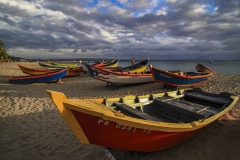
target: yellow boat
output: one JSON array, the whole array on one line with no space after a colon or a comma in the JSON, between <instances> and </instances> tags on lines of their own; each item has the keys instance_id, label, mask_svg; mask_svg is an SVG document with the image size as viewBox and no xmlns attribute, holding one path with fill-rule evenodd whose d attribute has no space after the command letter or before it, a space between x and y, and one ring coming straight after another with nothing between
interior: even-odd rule
<instances>
[{"instance_id":1,"label":"yellow boat","mask_svg":"<svg viewBox=\"0 0 240 160\"><path fill-rule=\"evenodd\" d=\"M149 62L149 58L147 58L147 59L135 64L136 65L124 67L117 67L113 69L110 70L113 72L142 72L146 71L148 60Z\"/></svg>"},{"instance_id":2,"label":"yellow boat","mask_svg":"<svg viewBox=\"0 0 240 160\"><path fill-rule=\"evenodd\" d=\"M113 60L105 64L104 62L103 66L100 67L109 68L116 68L118 66L119 60Z\"/></svg>"},{"instance_id":3,"label":"yellow boat","mask_svg":"<svg viewBox=\"0 0 240 160\"><path fill-rule=\"evenodd\" d=\"M130 95L121 98L79 99L68 99L63 93L54 91L47 91L53 102L75 135L82 144L92 144L112 148L124 150L147 152L161 150L175 146L192 138L202 131L208 126L230 110L235 105L239 97L226 93L215 94L203 92L199 87L194 89L188 89L156 94L141 96L136 96Z\"/></svg>"}]
</instances>

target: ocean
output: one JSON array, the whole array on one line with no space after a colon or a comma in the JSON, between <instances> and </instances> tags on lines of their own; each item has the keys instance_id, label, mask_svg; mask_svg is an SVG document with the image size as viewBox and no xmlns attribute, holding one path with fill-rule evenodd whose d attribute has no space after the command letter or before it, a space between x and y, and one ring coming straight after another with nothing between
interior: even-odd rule
<instances>
[{"instance_id":1,"label":"ocean","mask_svg":"<svg viewBox=\"0 0 240 160\"><path fill-rule=\"evenodd\" d=\"M209 61L194 61L174 60L149 60L147 67L147 70L149 70L149 64L152 64L153 67L158 68L164 70L169 70L169 71L173 70L192 71L196 71L195 66L196 68L197 63L199 62L205 66L213 70L218 73L233 74L240 74L240 61L213 61L213 63L209 63ZM124 67L132 65L131 64L131 59L129 60L120 60L118 66ZM135 64L136 63L140 62L140 60L135 60ZM104 60L105 62L109 62L111 60ZM82 66L81 65L78 60L78 66ZM68 61L68 63L73 63L72 62L72 61ZM62 60L62 63L67 63L66 61L64 62ZM93 62L94 62L94 60L90 61Z\"/></svg>"},{"instance_id":2,"label":"ocean","mask_svg":"<svg viewBox=\"0 0 240 160\"><path fill-rule=\"evenodd\" d=\"M152 64L153 67L158 68L164 70L173 70L192 71L196 71L195 66L196 68L197 63L199 62L205 66L213 70L218 73L235 74L240 74L240 61L213 61L213 63L209 63L208 61L153 61L149 60L148 64ZM131 64L131 60L128 61L124 60L120 60L118 66L130 66ZM137 63L140 61L136 61L135 59L135 63ZM150 67L146 68L149 69L149 68Z\"/></svg>"}]
</instances>

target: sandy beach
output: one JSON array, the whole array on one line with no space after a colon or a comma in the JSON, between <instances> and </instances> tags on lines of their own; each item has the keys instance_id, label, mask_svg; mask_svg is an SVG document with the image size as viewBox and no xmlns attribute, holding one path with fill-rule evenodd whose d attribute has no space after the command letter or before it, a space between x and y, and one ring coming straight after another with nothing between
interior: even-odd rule
<instances>
[{"instance_id":1,"label":"sandy beach","mask_svg":"<svg viewBox=\"0 0 240 160\"><path fill-rule=\"evenodd\" d=\"M9 63L0 63L0 160L32 159L47 160L76 160L74 159L89 160L98 159L105 160L109 159L101 146L89 145L82 145L73 134L68 126L48 96L45 90L51 90L63 92L69 98L81 98L116 97L123 96L127 94L140 95L163 92L162 84L158 83L152 83L137 85L122 86L115 90L105 87L106 83L94 79L88 74L81 74L81 76L67 78L63 78L61 83L41 83L26 85L13 85L8 82L9 77L25 75L19 68L16 61ZM240 155L240 102L238 101L234 108L215 122L194 138L186 142L172 148L160 151L153 152L144 159L149 160L162 159L160 160L193 159L207 159L216 160L214 159L230 160L239 159ZM212 93L228 92L240 96L240 75L236 74L217 74L210 78L208 82L202 85L196 86L206 91ZM111 151L117 160L122 160L131 159L131 152L111 149ZM22 62L21 64L28 67L37 68L42 68L35 62ZM136 154L132 159L139 159Z\"/></svg>"}]
</instances>

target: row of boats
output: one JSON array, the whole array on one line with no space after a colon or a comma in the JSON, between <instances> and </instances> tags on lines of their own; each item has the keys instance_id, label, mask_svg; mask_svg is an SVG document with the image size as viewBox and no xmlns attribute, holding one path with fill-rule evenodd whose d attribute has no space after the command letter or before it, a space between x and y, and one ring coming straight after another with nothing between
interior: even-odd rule
<instances>
[{"instance_id":1,"label":"row of boats","mask_svg":"<svg viewBox=\"0 0 240 160\"><path fill-rule=\"evenodd\" d=\"M196 71L184 71L178 70L170 71L162 70L158 68L153 67L151 64L149 66L150 70L146 71L146 66L148 62L149 58L145 60L140 62L132 66L127 67L113 68L104 67L93 65L87 63L83 63L83 68L88 71L93 78L103 81L107 82L112 85L119 84L136 84L141 83L156 82L154 81L161 83L165 85L176 86L190 86L194 85L201 84L207 81L209 77L216 73L216 72L210 69L199 63L198 63L196 67Z\"/></svg>"},{"instance_id":2,"label":"row of boats","mask_svg":"<svg viewBox=\"0 0 240 160\"><path fill-rule=\"evenodd\" d=\"M39 69L29 68L25 66L18 64L19 68L25 73L31 76L25 76L15 77L9 78L9 82L13 84L24 84L45 82L54 82L61 78L65 77L78 76L83 72L87 72L94 78L106 82L111 85L124 84L136 84L152 82L157 82L161 83L165 85L176 86L190 86L199 84L203 83L207 81L209 77L216 73L216 72L198 63L196 67L196 71L183 71L179 70L171 71L162 70L154 67L150 64L149 66L150 70L146 70L149 59L146 59L134 65L125 67L117 67L120 60L114 60L107 62L102 61L92 64L85 62L81 62L82 67L78 67L76 63L71 64L51 63L44 63L38 62L40 66L45 67L45 69Z\"/></svg>"},{"instance_id":3,"label":"row of boats","mask_svg":"<svg viewBox=\"0 0 240 160\"><path fill-rule=\"evenodd\" d=\"M205 92L198 88L192 88L190 89L180 89L172 91L146 95L127 95L123 97L87 99L86 98L74 99L68 99L64 93L48 90L46 91L59 111L75 135L82 144L92 144L112 148L131 151L149 152L166 149L177 145L191 139L220 117L229 111L238 101L238 97L227 92L216 94ZM198 84L205 82L207 78L213 75L214 71L198 63L196 67L196 72L169 71L161 70L149 65L150 71L146 71L148 59L132 66L126 67L117 67L118 61L114 60L110 63L99 62L92 64L82 62L83 65L81 71L89 72L92 77L106 82L115 84L138 83L143 83L155 81L165 84L175 86L182 86ZM64 67L63 69L38 76L42 76L55 74L66 71L69 72L77 67L72 67L61 64L59 68ZM26 71L26 69L22 72L34 75L35 70ZM43 65L53 66L57 64L38 64Z\"/></svg>"}]
</instances>

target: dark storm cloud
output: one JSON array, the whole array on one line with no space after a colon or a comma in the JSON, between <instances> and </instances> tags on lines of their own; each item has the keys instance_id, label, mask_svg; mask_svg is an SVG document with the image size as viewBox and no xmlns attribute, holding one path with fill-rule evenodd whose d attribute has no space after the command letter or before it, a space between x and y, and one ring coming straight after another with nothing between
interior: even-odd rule
<instances>
[{"instance_id":1,"label":"dark storm cloud","mask_svg":"<svg viewBox=\"0 0 240 160\"><path fill-rule=\"evenodd\" d=\"M21 3L26 3L23 8L20 1L0 2L0 37L5 45L6 49L22 48L29 49L35 49L42 52L45 49L54 53L63 50L71 50L72 56L76 56L81 53L95 54L105 56L111 56L120 55L124 56L139 55L139 56L149 54L149 56L168 55L172 55L176 57L184 54L198 57L199 54L207 54L222 57L226 55L236 56L240 52L240 48L238 44L240 39L239 4L239 0L226 1L222 0L208 1L176 1L175 3L164 1L160 4L156 4L155 1L132 1L125 3L112 3L109 1L99 2L95 4L91 2L81 1L71 1L61 0L56 2L48 1L31 1L31 4L26 1ZM156 11L161 11L158 15Z\"/></svg>"},{"instance_id":2,"label":"dark storm cloud","mask_svg":"<svg viewBox=\"0 0 240 160\"><path fill-rule=\"evenodd\" d=\"M81 52L88 52L86 51L88 50L85 49L81 50Z\"/></svg>"}]
</instances>

